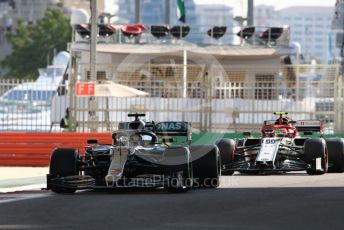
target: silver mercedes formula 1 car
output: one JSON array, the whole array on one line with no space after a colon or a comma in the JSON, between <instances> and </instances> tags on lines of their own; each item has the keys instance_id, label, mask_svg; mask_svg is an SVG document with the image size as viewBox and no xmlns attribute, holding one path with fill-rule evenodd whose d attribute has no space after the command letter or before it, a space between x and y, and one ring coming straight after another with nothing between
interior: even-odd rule
<instances>
[{"instance_id":1,"label":"silver mercedes formula 1 car","mask_svg":"<svg viewBox=\"0 0 344 230\"><path fill-rule=\"evenodd\" d=\"M189 146L191 142L191 126L190 122L169 121L156 123L152 122L145 122L139 118L145 114L129 114L130 117L135 117L133 122L124 122L118 125L122 128L112 133L112 144L101 144L96 140L89 139L84 156L80 155L76 149L66 148L57 148L51 153L50 170L47 176L47 188L57 193L72 193L79 189L87 189L125 187L149 187L164 188L171 192L184 192L195 186L210 187L214 188L219 185L220 169L220 160L219 151L216 145L203 145ZM179 145L175 145L176 139L181 139Z\"/></svg>"}]
</instances>

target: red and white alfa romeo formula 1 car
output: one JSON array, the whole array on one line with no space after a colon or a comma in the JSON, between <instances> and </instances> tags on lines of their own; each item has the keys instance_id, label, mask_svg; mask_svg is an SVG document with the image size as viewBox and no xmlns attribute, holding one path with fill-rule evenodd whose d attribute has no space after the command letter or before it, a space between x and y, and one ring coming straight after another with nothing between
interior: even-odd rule
<instances>
[{"instance_id":1,"label":"red and white alfa romeo formula 1 car","mask_svg":"<svg viewBox=\"0 0 344 230\"><path fill-rule=\"evenodd\" d=\"M323 126L322 121L316 120L307 120L295 121L286 116L287 112L275 112L274 114L280 116L275 120L265 120L261 130L261 137L259 138L228 139L220 139L216 143L220 151L221 158L222 174L227 175L231 175L236 171L244 173L274 172L301 171L307 171L308 174L323 174L327 172L344 172L344 140L341 138L335 138L323 139ZM308 135L318 133L320 137L301 137L300 134Z\"/></svg>"}]
</instances>

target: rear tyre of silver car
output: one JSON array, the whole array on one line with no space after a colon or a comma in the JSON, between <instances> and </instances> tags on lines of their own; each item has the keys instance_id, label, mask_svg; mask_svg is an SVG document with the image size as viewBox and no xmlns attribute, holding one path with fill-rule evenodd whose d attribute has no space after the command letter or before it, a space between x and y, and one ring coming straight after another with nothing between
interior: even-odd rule
<instances>
[{"instance_id":1,"label":"rear tyre of silver car","mask_svg":"<svg viewBox=\"0 0 344 230\"><path fill-rule=\"evenodd\" d=\"M65 177L78 175L78 162L79 156L78 152L74 149L66 148L58 148L53 151L50 161L49 173L52 180ZM58 183L52 183L49 187L53 192L58 193L73 193L77 190L73 188L66 188L62 186L59 186Z\"/></svg>"},{"instance_id":2,"label":"rear tyre of silver car","mask_svg":"<svg viewBox=\"0 0 344 230\"><path fill-rule=\"evenodd\" d=\"M235 145L235 141L231 139L221 139L216 142L216 146L218 147L221 160L221 171L222 175L232 175L234 174L234 170L222 170L225 169L225 166L233 162L234 158Z\"/></svg>"},{"instance_id":3,"label":"rear tyre of silver car","mask_svg":"<svg viewBox=\"0 0 344 230\"><path fill-rule=\"evenodd\" d=\"M215 188L219 186L220 182L221 170L221 161L218 147L215 145L197 145L193 146L190 146L190 150L192 162L194 181L194 186L197 187Z\"/></svg>"},{"instance_id":4,"label":"rear tyre of silver car","mask_svg":"<svg viewBox=\"0 0 344 230\"><path fill-rule=\"evenodd\" d=\"M324 174L327 172L328 168L328 157L325 140L321 138L315 138L313 139L308 139L305 141L304 148L304 160L306 164L310 165L310 168L306 170L309 175L319 175ZM321 158L321 170L316 170L316 160L317 158Z\"/></svg>"},{"instance_id":5,"label":"rear tyre of silver car","mask_svg":"<svg viewBox=\"0 0 344 230\"><path fill-rule=\"evenodd\" d=\"M164 167L166 168L165 175L169 176L169 180L165 188L168 192L177 193L181 193L189 191L193 186L193 181L192 166L190 160L190 153L188 149L184 147L170 147L165 150L164 155Z\"/></svg>"},{"instance_id":6,"label":"rear tyre of silver car","mask_svg":"<svg viewBox=\"0 0 344 230\"><path fill-rule=\"evenodd\" d=\"M327 146L329 167L328 172L333 173L343 173L344 171L344 140L341 138L332 138L330 139L326 139L326 144Z\"/></svg>"}]
</instances>

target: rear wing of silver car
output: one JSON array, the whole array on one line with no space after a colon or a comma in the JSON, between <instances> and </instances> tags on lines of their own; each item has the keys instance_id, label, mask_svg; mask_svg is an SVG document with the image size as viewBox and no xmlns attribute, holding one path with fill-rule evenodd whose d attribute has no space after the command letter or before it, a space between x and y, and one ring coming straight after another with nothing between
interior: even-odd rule
<instances>
[{"instance_id":1,"label":"rear wing of silver car","mask_svg":"<svg viewBox=\"0 0 344 230\"><path fill-rule=\"evenodd\" d=\"M295 128L299 131L297 132L302 132L306 134L312 133L316 132L321 134L322 136L323 134L323 122L320 120L300 120L295 122Z\"/></svg>"},{"instance_id":2,"label":"rear wing of silver car","mask_svg":"<svg viewBox=\"0 0 344 230\"><path fill-rule=\"evenodd\" d=\"M155 131L156 135L161 136L166 136L170 137L177 136L186 136L188 141L191 142L192 138L192 132L191 123L189 122L181 122L169 121L167 122L160 122L155 124Z\"/></svg>"},{"instance_id":3,"label":"rear wing of silver car","mask_svg":"<svg viewBox=\"0 0 344 230\"><path fill-rule=\"evenodd\" d=\"M189 122L181 122L169 121L167 122L160 122L155 124L155 131L157 135L176 136L187 136L191 130L191 123Z\"/></svg>"}]
</instances>

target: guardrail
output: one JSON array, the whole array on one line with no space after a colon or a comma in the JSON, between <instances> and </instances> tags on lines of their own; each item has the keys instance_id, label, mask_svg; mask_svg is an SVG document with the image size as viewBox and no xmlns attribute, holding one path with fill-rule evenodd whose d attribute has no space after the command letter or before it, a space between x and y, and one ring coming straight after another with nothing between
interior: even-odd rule
<instances>
[{"instance_id":1,"label":"guardrail","mask_svg":"<svg viewBox=\"0 0 344 230\"><path fill-rule=\"evenodd\" d=\"M85 153L84 148L87 144L87 139L97 139L101 143L105 143L109 144L112 142L111 137L111 133L0 133L0 166L49 166L50 156L54 148L61 147L66 147L78 149L81 155Z\"/></svg>"}]
</instances>

